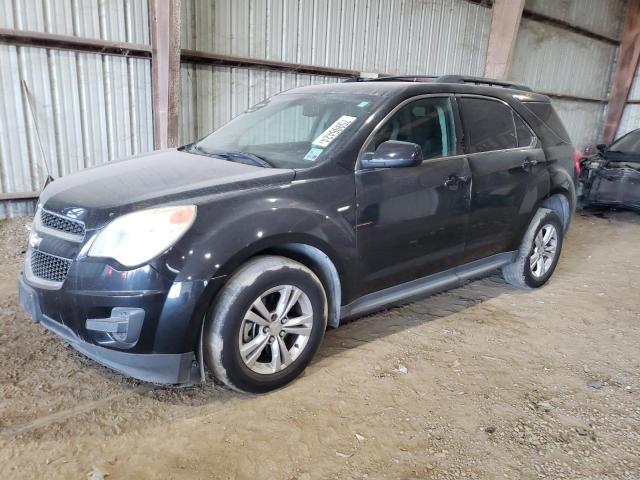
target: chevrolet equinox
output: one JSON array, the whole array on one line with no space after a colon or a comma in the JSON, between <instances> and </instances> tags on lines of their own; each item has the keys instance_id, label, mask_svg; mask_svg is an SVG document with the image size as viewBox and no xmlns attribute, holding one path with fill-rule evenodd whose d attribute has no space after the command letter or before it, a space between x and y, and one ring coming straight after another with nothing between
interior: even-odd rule
<instances>
[{"instance_id":1,"label":"chevrolet equinox","mask_svg":"<svg viewBox=\"0 0 640 480\"><path fill-rule=\"evenodd\" d=\"M93 168L55 180L42 191L32 225L23 271L19 280L21 303L28 314L86 356L127 375L153 383L184 384L205 380L208 372L233 389L262 393L287 384L304 370L318 349L327 326L455 286L499 268L508 283L525 288L541 287L554 272L575 206L576 154L549 98L520 85L479 78L448 75L443 77L386 77L296 88L266 99L201 140L180 148L158 151Z\"/></svg>"}]
</instances>

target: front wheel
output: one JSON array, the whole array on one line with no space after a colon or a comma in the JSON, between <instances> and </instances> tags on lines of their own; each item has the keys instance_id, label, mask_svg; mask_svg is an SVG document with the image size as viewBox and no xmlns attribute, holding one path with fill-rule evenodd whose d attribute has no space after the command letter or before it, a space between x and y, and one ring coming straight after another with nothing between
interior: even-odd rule
<instances>
[{"instance_id":1,"label":"front wheel","mask_svg":"<svg viewBox=\"0 0 640 480\"><path fill-rule=\"evenodd\" d=\"M554 272L561 252L564 231L561 219L554 211L544 208L540 208L534 217L525 234L515 260L510 264L502 268L503 278L509 283L520 288L537 288L545 284Z\"/></svg>"},{"instance_id":2,"label":"front wheel","mask_svg":"<svg viewBox=\"0 0 640 480\"><path fill-rule=\"evenodd\" d=\"M327 321L327 300L322 284L314 273L303 265L288 258L276 256L260 256L249 261L237 270L220 293L214 306L207 316L204 335L204 352L207 365L217 379L234 389L254 393L261 393L281 387L296 378L306 367L317 350L323 337Z\"/></svg>"}]
</instances>

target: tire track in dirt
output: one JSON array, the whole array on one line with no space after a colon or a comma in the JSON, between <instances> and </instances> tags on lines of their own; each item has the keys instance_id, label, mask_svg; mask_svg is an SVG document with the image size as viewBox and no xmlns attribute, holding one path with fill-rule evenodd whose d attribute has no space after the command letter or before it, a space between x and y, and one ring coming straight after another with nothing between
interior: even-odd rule
<instances>
[{"instance_id":1,"label":"tire track in dirt","mask_svg":"<svg viewBox=\"0 0 640 480\"><path fill-rule=\"evenodd\" d=\"M106 398L78 405L72 408L56 412L52 414L36 418L32 420L0 430L0 436L8 438L33 430L40 428L44 428L52 424L57 423L106 406L114 402L126 399L134 395L145 394L159 387L152 385L141 385L128 392L110 396Z\"/></svg>"}]
</instances>

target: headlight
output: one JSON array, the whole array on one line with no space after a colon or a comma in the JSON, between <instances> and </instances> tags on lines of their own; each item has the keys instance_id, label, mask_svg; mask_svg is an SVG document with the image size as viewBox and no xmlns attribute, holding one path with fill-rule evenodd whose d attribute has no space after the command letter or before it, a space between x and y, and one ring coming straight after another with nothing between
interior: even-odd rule
<instances>
[{"instance_id":1,"label":"headlight","mask_svg":"<svg viewBox=\"0 0 640 480\"><path fill-rule=\"evenodd\" d=\"M196 217L196 205L165 207L145 210L124 215L111 222L97 237L89 249L88 255L94 257L106 257L115 259L124 266L132 267L147 262L171 246L189 229Z\"/></svg>"}]
</instances>

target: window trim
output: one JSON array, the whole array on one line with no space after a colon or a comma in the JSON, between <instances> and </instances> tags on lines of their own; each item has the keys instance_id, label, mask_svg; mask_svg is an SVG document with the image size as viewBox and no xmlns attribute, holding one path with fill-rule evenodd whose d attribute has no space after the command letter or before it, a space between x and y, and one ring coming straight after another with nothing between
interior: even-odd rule
<instances>
[{"instance_id":1,"label":"window trim","mask_svg":"<svg viewBox=\"0 0 640 480\"><path fill-rule=\"evenodd\" d=\"M454 129L455 139L454 143L456 150L456 154L452 155L427 159L423 159L423 163L429 161L434 161L465 156L465 152L459 152L461 144L459 127L463 126L458 124L460 118L455 114L458 108L454 93L432 93L430 94L422 94L411 97L404 100L394 107L388 114L383 117L369 134L359 149L355 165L354 171L366 171L360 167L361 161L366 147L377 133L393 115L407 104L426 98L446 98L450 100L452 113L452 121Z\"/></svg>"},{"instance_id":2,"label":"window trim","mask_svg":"<svg viewBox=\"0 0 640 480\"><path fill-rule=\"evenodd\" d=\"M538 143L538 137L530 126L514 108L507 102L499 98L476 94L456 94L455 98L477 98L501 103L507 106L511 111L513 115L517 115L527 128L529 129L532 136L532 141L530 145L521 147L517 146L514 148L499 149L482 151L483 152L469 152L468 143L469 136L466 129L464 122L462 109L458 105L464 138L463 145L466 155L474 155L495 152L501 152L519 150L528 150L535 149ZM512 115L512 122L514 123L514 131L516 135L516 143L518 142L516 125Z\"/></svg>"}]
</instances>

